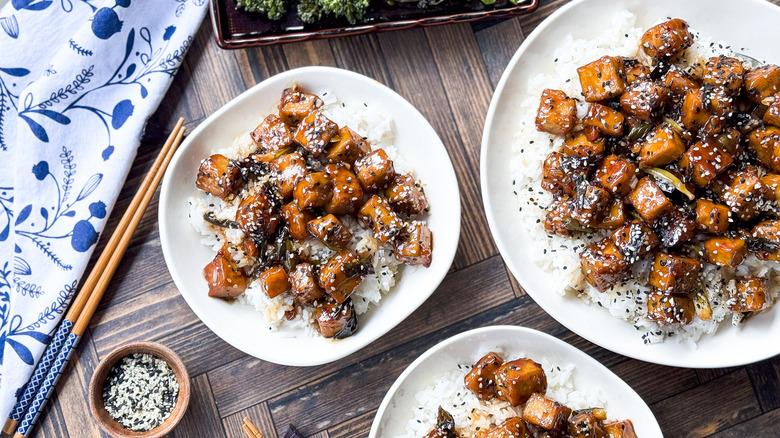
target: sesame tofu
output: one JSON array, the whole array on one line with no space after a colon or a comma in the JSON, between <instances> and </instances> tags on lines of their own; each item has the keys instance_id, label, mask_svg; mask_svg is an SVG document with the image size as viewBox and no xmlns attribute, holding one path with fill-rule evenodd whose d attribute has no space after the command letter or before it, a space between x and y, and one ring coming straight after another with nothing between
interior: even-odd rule
<instances>
[{"instance_id":1,"label":"sesame tofu","mask_svg":"<svg viewBox=\"0 0 780 438\"><path fill-rule=\"evenodd\" d=\"M627 420L608 422L604 423L604 428L607 433L609 438L638 438L632 423L631 420L625 419Z\"/></svg>"},{"instance_id":2,"label":"sesame tofu","mask_svg":"<svg viewBox=\"0 0 780 438\"><path fill-rule=\"evenodd\" d=\"M708 140L698 141L685 152L680 161L679 165L695 184L700 187L705 187L709 186L710 182L727 169L734 161L731 155L718 146L715 142Z\"/></svg>"},{"instance_id":3,"label":"sesame tofu","mask_svg":"<svg viewBox=\"0 0 780 438\"><path fill-rule=\"evenodd\" d=\"M308 114L297 126L294 137L296 141L302 146L311 154L315 156L323 155L326 147L334 136L338 134L339 130L338 125L323 115L318 109Z\"/></svg>"},{"instance_id":4,"label":"sesame tofu","mask_svg":"<svg viewBox=\"0 0 780 438\"><path fill-rule=\"evenodd\" d=\"M659 245L659 240L653 231L646 225L642 221L635 219L619 228L614 231L610 237L620 252L626 259L629 264L635 262L639 257L648 253L654 249Z\"/></svg>"},{"instance_id":5,"label":"sesame tofu","mask_svg":"<svg viewBox=\"0 0 780 438\"><path fill-rule=\"evenodd\" d=\"M623 225L627 220L625 204L621 200L613 198L603 217L599 223L593 225L595 228L613 230Z\"/></svg>"},{"instance_id":6,"label":"sesame tofu","mask_svg":"<svg viewBox=\"0 0 780 438\"><path fill-rule=\"evenodd\" d=\"M390 203L396 211L410 215L423 214L428 208L428 202L421 185L419 185L411 173L401 175L397 174L394 179L388 186L384 192Z\"/></svg>"},{"instance_id":7,"label":"sesame tofu","mask_svg":"<svg viewBox=\"0 0 780 438\"><path fill-rule=\"evenodd\" d=\"M649 80L652 71L649 66L643 64L635 59L624 59L624 70L627 83L630 84L641 81Z\"/></svg>"},{"instance_id":8,"label":"sesame tofu","mask_svg":"<svg viewBox=\"0 0 780 438\"><path fill-rule=\"evenodd\" d=\"M604 292L611 287L626 279L629 273L629 264L626 258L615 244L609 239L605 239L599 242L588 245L580 255L582 272L586 280L595 288L600 292Z\"/></svg>"},{"instance_id":9,"label":"sesame tofu","mask_svg":"<svg viewBox=\"0 0 780 438\"><path fill-rule=\"evenodd\" d=\"M243 185L244 181L239 167L226 157L220 154L215 154L201 161L196 178L196 187L208 193L221 199L225 199L229 196L235 194Z\"/></svg>"},{"instance_id":10,"label":"sesame tofu","mask_svg":"<svg viewBox=\"0 0 780 438\"><path fill-rule=\"evenodd\" d=\"M582 121L583 125L596 128L605 135L614 136L618 136L623 134L625 117L622 113L607 106L596 103L591 103L589 107L587 115Z\"/></svg>"},{"instance_id":11,"label":"sesame tofu","mask_svg":"<svg viewBox=\"0 0 780 438\"><path fill-rule=\"evenodd\" d=\"M680 255L659 252L655 257L652 269L649 276L649 284L654 287L659 291L665 294L687 295L692 292L698 280L698 276L702 266L701 262L692 258Z\"/></svg>"},{"instance_id":12,"label":"sesame tofu","mask_svg":"<svg viewBox=\"0 0 780 438\"><path fill-rule=\"evenodd\" d=\"M763 176L760 179L762 183L766 188L765 195L770 199L776 202L780 201L780 175L771 173L768 173Z\"/></svg>"},{"instance_id":13,"label":"sesame tofu","mask_svg":"<svg viewBox=\"0 0 780 438\"><path fill-rule=\"evenodd\" d=\"M429 268L432 260L432 233L426 224L421 221L413 221L405 223L402 230L394 239L395 258L400 261L408 265L422 265Z\"/></svg>"},{"instance_id":14,"label":"sesame tofu","mask_svg":"<svg viewBox=\"0 0 780 438\"><path fill-rule=\"evenodd\" d=\"M356 160L371 152L371 147L369 142L347 126L343 126L338 133L338 141L331 142L326 151L326 159L328 163L338 163L342 162L353 165Z\"/></svg>"},{"instance_id":15,"label":"sesame tofu","mask_svg":"<svg viewBox=\"0 0 780 438\"><path fill-rule=\"evenodd\" d=\"M303 92L301 87L297 84L284 90L278 108L280 117L289 127L294 127L310 113L320 107L323 103L321 99L315 95Z\"/></svg>"},{"instance_id":16,"label":"sesame tofu","mask_svg":"<svg viewBox=\"0 0 780 438\"><path fill-rule=\"evenodd\" d=\"M571 409L562 404L539 393L534 393L528 400L523 410L522 419L528 423L545 430L557 431L562 432L566 427L567 421L571 413Z\"/></svg>"},{"instance_id":17,"label":"sesame tofu","mask_svg":"<svg viewBox=\"0 0 780 438\"><path fill-rule=\"evenodd\" d=\"M310 209L320 207L324 207L328 202L332 195L332 182L324 172L313 172L305 175L303 179L297 184L294 193L294 198L300 209Z\"/></svg>"},{"instance_id":18,"label":"sesame tofu","mask_svg":"<svg viewBox=\"0 0 780 438\"><path fill-rule=\"evenodd\" d=\"M643 144L639 156L640 165L644 167L660 167L671 163L677 160L685 151L685 145L682 139L671 127L666 124L662 124L655 127L651 132Z\"/></svg>"},{"instance_id":19,"label":"sesame tofu","mask_svg":"<svg viewBox=\"0 0 780 438\"><path fill-rule=\"evenodd\" d=\"M698 84L684 72L676 68L673 68L668 70L666 74L662 77L661 81L674 95L683 96L690 90L698 88Z\"/></svg>"},{"instance_id":20,"label":"sesame tofu","mask_svg":"<svg viewBox=\"0 0 780 438\"><path fill-rule=\"evenodd\" d=\"M771 64L755 68L744 75L744 83L749 99L753 102L758 104L768 97L780 92L780 67Z\"/></svg>"},{"instance_id":21,"label":"sesame tofu","mask_svg":"<svg viewBox=\"0 0 780 438\"><path fill-rule=\"evenodd\" d=\"M582 179L587 176L587 166L579 159L556 152L552 152L544 159L541 186L544 190L554 193L565 193L570 195L574 195L577 180Z\"/></svg>"},{"instance_id":22,"label":"sesame tofu","mask_svg":"<svg viewBox=\"0 0 780 438\"><path fill-rule=\"evenodd\" d=\"M305 240L309 235L307 227L308 222L314 218L310 211L301 209L295 200L282 207L282 214L286 222L291 238L297 240Z\"/></svg>"},{"instance_id":23,"label":"sesame tofu","mask_svg":"<svg viewBox=\"0 0 780 438\"><path fill-rule=\"evenodd\" d=\"M567 434L572 438L609 438L609 437L603 425L603 421L606 417L606 413L601 409L587 409L589 410L574 411L568 421L567 426Z\"/></svg>"},{"instance_id":24,"label":"sesame tofu","mask_svg":"<svg viewBox=\"0 0 780 438\"><path fill-rule=\"evenodd\" d=\"M638 182L636 165L627 159L614 155L610 155L605 158L595 173L595 181L614 196L621 197L627 194L637 186Z\"/></svg>"},{"instance_id":25,"label":"sesame tofu","mask_svg":"<svg viewBox=\"0 0 780 438\"><path fill-rule=\"evenodd\" d=\"M757 245L756 255L759 259L764 260L780 261L780 220L769 220L758 223L752 230L751 235Z\"/></svg>"},{"instance_id":26,"label":"sesame tofu","mask_svg":"<svg viewBox=\"0 0 780 438\"><path fill-rule=\"evenodd\" d=\"M244 292L247 286L247 280L230 257L220 251L216 256L203 270L203 275L208 285L209 289L208 296L230 300L234 299Z\"/></svg>"},{"instance_id":27,"label":"sesame tofu","mask_svg":"<svg viewBox=\"0 0 780 438\"><path fill-rule=\"evenodd\" d=\"M583 179L577 186L573 200L573 217L583 225L588 226L594 226L598 225L609 211L613 200L608 191Z\"/></svg>"},{"instance_id":28,"label":"sesame tofu","mask_svg":"<svg viewBox=\"0 0 780 438\"><path fill-rule=\"evenodd\" d=\"M290 147L293 142L293 137L288 126L284 122L281 118L274 114L270 114L249 134L259 147L258 152L263 153L271 153L281 149Z\"/></svg>"},{"instance_id":29,"label":"sesame tofu","mask_svg":"<svg viewBox=\"0 0 780 438\"><path fill-rule=\"evenodd\" d=\"M362 204L364 192L361 185L356 175L343 164L329 164L325 166L325 171L327 178L331 181L332 195L324 207L327 213L343 215L344 214L354 214Z\"/></svg>"},{"instance_id":30,"label":"sesame tofu","mask_svg":"<svg viewBox=\"0 0 780 438\"><path fill-rule=\"evenodd\" d=\"M755 218L766 205L769 201L765 195L766 190L760 179L757 168L749 164L742 169L731 173L731 181L725 188L721 195L721 199L740 220L746 221Z\"/></svg>"},{"instance_id":31,"label":"sesame tofu","mask_svg":"<svg viewBox=\"0 0 780 438\"><path fill-rule=\"evenodd\" d=\"M533 438L534 436L524 422L521 417L511 417L491 428L486 430L484 434L477 433L473 438Z\"/></svg>"},{"instance_id":32,"label":"sesame tofu","mask_svg":"<svg viewBox=\"0 0 780 438\"><path fill-rule=\"evenodd\" d=\"M627 83L624 71L624 60L620 57L604 56L604 57L578 68L577 70L582 90L586 101L591 102L597 102L617 97L623 94L626 89Z\"/></svg>"},{"instance_id":33,"label":"sesame tofu","mask_svg":"<svg viewBox=\"0 0 780 438\"><path fill-rule=\"evenodd\" d=\"M681 110L681 121L684 127L690 131L696 131L705 126L713 114L705 105L705 92L698 88L694 88L687 91L684 95Z\"/></svg>"},{"instance_id":34,"label":"sesame tofu","mask_svg":"<svg viewBox=\"0 0 780 438\"><path fill-rule=\"evenodd\" d=\"M341 303L336 302L332 300L321 300L317 302L316 315L316 320L318 325L318 329L321 335L326 338L341 339L352 335L357 329L357 317L351 300L348 299Z\"/></svg>"},{"instance_id":35,"label":"sesame tofu","mask_svg":"<svg viewBox=\"0 0 780 438\"><path fill-rule=\"evenodd\" d=\"M743 262L748 252L747 244L742 238L732 238L721 236L708 238L703 244L705 257L712 264L723 267L734 268Z\"/></svg>"},{"instance_id":36,"label":"sesame tofu","mask_svg":"<svg viewBox=\"0 0 780 438\"><path fill-rule=\"evenodd\" d=\"M238 224L239 229L248 235L269 237L274 234L278 227L282 222L282 218L275 202L269 195L262 191L251 195L242 200L237 209L235 220Z\"/></svg>"},{"instance_id":37,"label":"sesame tofu","mask_svg":"<svg viewBox=\"0 0 780 438\"><path fill-rule=\"evenodd\" d=\"M534 393L544 393L547 388L547 380L546 375L541 365L530 359L522 358L512 361L503 363L494 373L496 385L496 391L497 397L509 403L513 406L518 406L526 403Z\"/></svg>"},{"instance_id":38,"label":"sesame tofu","mask_svg":"<svg viewBox=\"0 0 780 438\"><path fill-rule=\"evenodd\" d=\"M576 109L576 102L562 91L550 89L546 89L542 92L535 122L536 126L539 131L561 136L569 133L577 122Z\"/></svg>"},{"instance_id":39,"label":"sesame tofu","mask_svg":"<svg viewBox=\"0 0 780 438\"><path fill-rule=\"evenodd\" d=\"M698 199L695 208L697 229L713 234L722 234L726 232L731 222L731 212L727 206L705 199Z\"/></svg>"},{"instance_id":40,"label":"sesame tofu","mask_svg":"<svg viewBox=\"0 0 780 438\"><path fill-rule=\"evenodd\" d=\"M358 218L365 226L373 231L375 237L384 243L389 242L403 230L403 222L393 210L387 200L374 194L361 208L358 213Z\"/></svg>"},{"instance_id":41,"label":"sesame tofu","mask_svg":"<svg viewBox=\"0 0 780 438\"><path fill-rule=\"evenodd\" d=\"M544 225L545 231L549 234L553 234L563 236L571 236L576 226L571 222L577 220L573 218L574 211L573 200L568 194L554 199L547 209Z\"/></svg>"},{"instance_id":42,"label":"sesame tofu","mask_svg":"<svg viewBox=\"0 0 780 438\"><path fill-rule=\"evenodd\" d=\"M729 302L731 310L737 312L756 312L767 309L772 306L773 302L772 294L767 289L766 284L767 282L765 278L753 277L743 277L735 279L735 289L731 294Z\"/></svg>"},{"instance_id":43,"label":"sesame tofu","mask_svg":"<svg viewBox=\"0 0 780 438\"><path fill-rule=\"evenodd\" d=\"M358 262L356 254L349 249L345 249L331 257L328 261L321 266L319 273L319 286L338 303L344 303L354 290L362 281L362 276L353 268Z\"/></svg>"},{"instance_id":44,"label":"sesame tofu","mask_svg":"<svg viewBox=\"0 0 780 438\"><path fill-rule=\"evenodd\" d=\"M640 180L636 188L628 196L631 204L639 213L645 221L652 224L665 213L673 209L673 204L651 177L647 176Z\"/></svg>"},{"instance_id":45,"label":"sesame tofu","mask_svg":"<svg viewBox=\"0 0 780 438\"><path fill-rule=\"evenodd\" d=\"M269 298L274 298L277 296L290 289L290 284L288 280L286 272L282 266L277 266L266 269L259 275L258 280L261 288Z\"/></svg>"},{"instance_id":46,"label":"sesame tofu","mask_svg":"<svg viewBox=\"0 0 780 438\"><path fill-rule=\"evenodd\" d=\"M288 274L291 290L299 303L304 304L312 303L324 296L324 292L317 282L316 276L314 272L314 268L310 263L298 263L293 270Z\"/></svg>"},{"instance_id":47,"label":"sesame tofu","mask_svg":"<svg viewBox=\"0 0 780 438\"><path fill-rule=\"evenodd\" d=\"M780 128L772 126L764 126L756 129L751 132L748 137L748 147L753 151L760 162L775 172L780 172Z\"/></svg>"},{"instance_id":48,"label":"sesame tofu","mask_svg":"<svg viewBox=\"0 0 780 438\"><path fill-rule=\"evenodd\" d=\"M654 61L666 59L691 46L693 42L693 38L690 33L688 28L688 24L683 20L675 18L657 25L647 30L640 39L639 48L638 52L640 56L640 60L644 61L648 64L654 64Z\"/></svg>"},{"instance_id":49,"label":"sesame tofu","mask_svg":"<svg viewBox=\"0 0 780 438\"><path fill-rule=\"evenodd\" d=\"M715 87L721 87L730 95L736 95L741 91L743 83L743 77L745 73L745 69L740 61L734 58L721 55L722 56L709 58L705 66L702 82Z\"/></svg>"},{"instance_id":50,"label":"sesame tofu","mask_svg":"<svg viewBox=\"0 0 780 438\"><path fill-rule=\"evenodd\" d=\"M692 323L695 312L695 305L692 299L686 296L674 295L670 295L656 290L648 293L647 298L647 308L646 319L666 324L677 324L686 325Z\"/></svg>"},{"instance_id":51,"label":"sesame tofu","mask_svg":"<svg viewBox=\"0 0 780 438\"><path fill-rule=\"evenodd\" d=\"M279 195L283 198L289 198L293 196L295 188L308 172L306 168L306 162L298 152L283 155L271 162L269 167L274 173L276 183Z\"/></svg>"},{"instance_id":52,"label":"sesame tofu","mask_svg":"<svg viewBox=\"0 0 780 438\"><path fill-rule=\"evenodd\" d=\"M381 190L388 184L392 182L396 175L392 160L389 159L386 153L383 149L377 149L354 162L358 178L365 191L370 192Z\"/></svg>"},{"instance_id":53,"label":"sesame tofu","mask_svg":"<svg viewBox=\"0 0 780 438\"><path fill-rule=\"evenodd\" d=\"M641 120L648 121L652 119L660 113L669 100L669 89L661 83L650 81L640 81L629 85L621 96L619 101L624 112Z\"/></svg>"},{"instance_id":54,"label":"sesame tofu","mask_svg":"<svg viewBox=\"0 0 780 438\"><path fill-rule=\"evenodd\" d=\"M353 237L350 231L332 214L327 215L307 222L307 228L310 234L320 240L328 246L343 249L347 247Z\"/></svg>"},{"instance_id":55,"label":"sesame tofu","mask_svg":"<svg viewBox=\"0 0 780 438\"><path fill-rule=\"evenodd\" d=\"M591 141L583 131L578 131L567 136L564 142L563 151L566 155L582 158L599 158L603 156L606 142L604 138L598 138Z\"/></svg>"},{"instance_id":56,"label":"sesame tofu","mask_svg":"<svg viewBox=\"0 0 780 438\"><path fill-rule=\"evenodd\" d=\"M780 127L780 92L771 98L772 100L763 116L763 121L767 124L772 125L775 127Z\"/></svg>"},{"instance_id":57,"label":"sesame tofu","mask_svg":"<svg viewBox=\"0 0 780 438\"><path fill-rule=\"evenodd\" d=\"M495 374L504 362L504 360L500 354L494 352L490 352L478 360L464 378L464 382L465 386L482 400L489 400L496 397L496 389Z\"/></svg>"},{"instance_id":58,"label":"sesame tofu","mask_svg":"<svg viewBox=\"0 0 780 438\"><path fill-rule=\"evenodd\" d=\"M654 225L654 231L662 246L666 248L672 248L688 241L692 239L695 233L696 223L689 209L685 207L678 207L667 212L658 219Z\"/></svg>"}]
</instances>

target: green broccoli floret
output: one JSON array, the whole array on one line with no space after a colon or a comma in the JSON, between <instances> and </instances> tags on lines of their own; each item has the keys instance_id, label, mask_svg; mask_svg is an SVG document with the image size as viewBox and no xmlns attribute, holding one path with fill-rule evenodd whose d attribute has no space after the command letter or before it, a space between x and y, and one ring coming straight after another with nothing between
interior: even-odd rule
<instances>
[{"instance_id":1,"label":"green broccoli floret","mask_svg":"<svg viewBox=\"0 0 780 438\"><path fill-rule=\"evenodd\" d=\"M297 11L300 18L304 23L308 23L310 24L315 23L320 20L323 14L323 9L320 5L318 0L301 0L298 5Z\"/></svg>"},{"instance_id":2,"label":"green broccoli floret","mask_svg":"<svg viewBox=\"0 0 780 438\"><path fill-rule=\"evenodd\" d=\"M337 17L344 17L352 24L364 21L366 13L370 0L301 0L298 6L298 13L302 21L309 23L317 22L321 18L323 14L331 14Z\"/></svg>"},{"instance_id":3,"label":"green broccoli floret","mask_svg":"<svg viewBox=\"0 0 780 438\"><path fill-rule=\"evenodd\" d=\"M249 12L257 12L264 13L272 20L278 20L282 18L286 12L286 7L285 0L237 0L237 6L239 9L243 9Z\"/></svg>"}]
</instances>

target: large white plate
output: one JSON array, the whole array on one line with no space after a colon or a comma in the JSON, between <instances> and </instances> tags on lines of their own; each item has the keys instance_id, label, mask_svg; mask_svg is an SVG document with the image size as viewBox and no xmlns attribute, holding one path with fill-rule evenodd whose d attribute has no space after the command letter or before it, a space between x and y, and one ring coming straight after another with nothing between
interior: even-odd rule
<instances>
[{"instance_id":1,"label":"large white plate","mask_svg":"<svg viewBox=\"0 0 780 438\"><path fill-rule=\"evenodd\" d=\"M481 158L481 183L485 209L492 234L507 265L523 287L541 307L566 327L594 343L620 354L655 363L675 366L706 368L732 366L755 362L780 353L780 342L770 341L780 337L780 309L753 317L743 327L733 327L727 323L714 335L705 335L698 343L698 348L672 340L661 344L645 345L631 323L624 322L595 307L590 308L582 301L549 292L547 285L558 281L532 262L527 250L529 238L520 225L517 201L512 192L509 165L512 155L512 144L519 112L519 103L526 98L527 81L536 74L552 71L553 63L551 56L557 45L568 33L577 38L593 38L610 26L614 13L624 9L636 14L638 27L646 28L666 17L677 17L688 21L692 27L715 40L727 41L733 47L746 48L745 53L756 58L776 63L780 62L775 38L768 38L768 29L775 29L780 19L780 8L762 0L652 0L583 0L573 2L559 9L536 28L513 56L497 87L488 112L482 143Z\"/></svg>"},{"instance_id":2,"label":"large white plate","mask_svg":"<svg viewBox=\"0 0 780 438\"><path fill-rule=\"evenodd\" d=\"M238 96L203 122L182 144L173 159L162 183L159 213L160 239L165 260L176 286L196 315L215 333L227 342L246 353L268 361L285 365L306 366L321 364L339 359L360 349L392 329L425 301L444 278L454 258L460 231L460 203L456 177L445 147L432 127L412 105L393 91L378 82L353 72L329 67L305 67L280 74L266 80ZM208 297L202 269L215 255L210 249L200 244L201 237L189 223L187 199L201 195L195 185L195 178L200 161L218 149L231 144L235 137L254 128L264 116L274 110L283 89L296 82L309 92L331 91L344 102L366 103L392 116L394 121L395 143L399 152L413 168L416 175L424 182L431 209L427 220L434 239L432 264L429 268L407 267L393 289L384 296L379 306L358 317L359 329L352 337L337 341L307 335L301 331L290 330L268 331L261 314L246 305L234 304Z\"/></svg>"},{"instance_id":3,"label":"large white plate","mask_svg":"<svg viewBox=\"0 0 780 438\"><path fill-rule=\"evenodd\" d=\"M372 423L369 438L391 438L405 434L407 424L412 417L412 410L418 407L414 395L428 386L439 377L456 369L458 365L472 364L489 351L500 349L507 358L520 355L540 361L543 356L556 364L574 364L573 384L577 390L586 391L600 390L606 403L605 408L610 419L631 419L639 437L662 437L661 430L652 412L639 395L617 376L590 356L570 345L549 335L528 328L511 326L491 326L465 332L441 342L424 353L405 369L388 391L382 402Z\"/></svg>"}]
</instances>

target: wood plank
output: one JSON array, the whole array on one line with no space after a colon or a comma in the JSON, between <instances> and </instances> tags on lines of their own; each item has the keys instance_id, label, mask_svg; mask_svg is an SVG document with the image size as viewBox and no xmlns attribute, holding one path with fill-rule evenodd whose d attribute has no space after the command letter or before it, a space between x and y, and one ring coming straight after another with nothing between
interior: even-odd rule
<instances>
[{"instance_id":1,"label":"wood plank","mask_svg":"<svg viewBox=\"0 0 780 438\"><path fill-rule=\"evenodd\" d=\"M763 411L766 412L780 408L780 355L775 357L746 367L750 379Z\"/></svg>"},{"instance_id":2,"label":"wood plank","mask_svg":"<svg viewBox=\"0 0 780 438\"><path fill-rule=\"evenodd\" d=\"M217 411L207 375L204 374L190 379L191 385L191 393L189 406L185 414L171 436L185 438L214 438L225 437L225 431Z\"/></svg>"},{"instance_id":3,"label":"wood plank","mask_svg":"<svg viewBox=\"0 0 780 438\"><path fill-rule=\"evenodd\" d=\"M649 404L655 403L689 389L697 387L698 381L695 370L683 368L674 368L631 360L619 363L612 367L612 371L620 377L628 384ZM659 380L659 376L663 376L663 380Z\"/></svg>"},{"instance_id":4,"label":"wood plank","mask_svg":"<svg viewBox=\"0 0 780 438\"><path fill-rule=\"evenodd\" d=\"M288 70L288 68L282 48L279 44L274 46L266 46L236 51L245 55L246 59L256 83L262 82L261 81L281 72ZM240 66L242 65L241 56L237 55L237 61Z\"/></svg>"},{"instance_id":5,"label":"wood plank","mask_svg":"<svg viewBox=\"0 0 780 438\"><path fill-rule=\"evenodd\" d=\"M519 18L512 18L475 32L477 43L493 89L496 87L509 61L524 40L524 33Z\"/></svg>"},{"instance_id":6,"label":"wood plank","mask_svg":"<svg viewBox=\"0 0 780 438\"><path fill-rule=\"evenodd\" d=\"M327 40L316 40L282 45L282 49L289 69L314 65L336 66L336 62L332 52L330 44Z\"/></svg>"},{"instance_id":7,"label":"wood plank","mask_svg":"<svg viewBox=\"0 0 780 438\"><path fill-rule=\"evenodd\" d=\"M249 407L241 411L223 418L222 422L228 438L246 438L246 435L242 428L246 416L258 429L262 433L265 438L276 438L278 437L269 408L267 403L263 402Z\"/></svg>"},{"instance_id":8,"label":"wood plank","mask_svg":"<svg viewBox=\"0 0 780 438\"><path fill-rule=\"evenodd\" d=\"M379 42L375 34L368 34L330 40L330 43L334 57L338 66L353 71L360 73L378 81L392 88L392 84L383 55L379 46Z\"/></svg>"},{"instance_id":9,"label":"wood plank","mask_svg":"<svg viewBox=\"0 0 780 438\"><path fill-rule=\"evenodd\" d=\"M186 366L191 376L195 376L209 371L230 362L245 357L244 353L225 342L201 322L189 325L154 339L172 349L179 355Z\"/></svg>"},{"instance_id":10,"label":"wood plank","mask_svg":"<svg viewBox=\"0 0 780 438\"><path fill-rule=\"evenodd\" d=\"M696 370L697 375L700 383L705 383L715 379L731 373L739 369L741 367L731 367L727 368L703 369Z\"/></svg>"},{"instance_id":11,"label":"wood plank","mask_svg":"<svg viewBox=\"0 0 780 438\"><path fill-rule=\"evenodd\" d=\"M68 438L70 435L67 429L67 425L58 402L55 389L55 394L50 401L43 409L38 423L33 427L31 436L43 438Z\"/></svg>"},{"instance_id":12,"label":"wood plank","mask_svg":"<svg viewBox=\"0 0 780 438\"><path fill-rule=\"evenodd\" d=\"M357 416L347 421L338 424L327 429L328 434L330 438L363 438L367 435L377 411L374 409Z\"/></svg>"},{"instance_id":13,"label":"wood plank","mask_svg":"<svg viewBox=\"0 0 780 438\"><path fill-rule=\"evenodd\" d=\"M508 267L505 267L514 295L519 298L526 295L526 292L511 272Z\"/></svg>"},{"instance_id":14,"label":"wood plank","mask_svg":"<svg viewBox=\"0 0 780 438\"><path fill-rule=\"evenodd\" d=\"M559 339L565 341L589 355L605 366L606 366L614 371L614 367L619 364L627 361L637 363L633 366L640 367L644 367L645 363L629 359L621 355L600 347L593 343L572 332L567 330Z\"/></svg>"},{"instance_id":15,"label":"wood plank","mask_svg":"<svg viewBox=\"0 0 780 438\"><path fill-rule=\"evenodd\" d=\"M746 437L757 438L773 438L777 437L777 427L780 422L780 408L769 412L712 435L711 438L742 438Z\"/></svg>"}]
</instances>

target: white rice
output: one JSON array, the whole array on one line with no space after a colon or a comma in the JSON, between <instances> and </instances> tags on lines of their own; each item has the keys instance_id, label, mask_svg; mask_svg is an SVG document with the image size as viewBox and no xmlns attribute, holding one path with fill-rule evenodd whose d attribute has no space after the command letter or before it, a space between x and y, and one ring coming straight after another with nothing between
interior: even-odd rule
<instances>
[{"instance_id":1,"label":"white rice","mask_svg":"<svg viewBox=\"0 0 780 438\"><path fill-rule=\"evenodd\" d=\"M520 204L520 219L529 234L533 247L534 261L542 268L561 281L547 285L553 293L577 295L586 302L605 308L614 316L634 324L643 343L656 343L671 338L685 340L693 345L704 334L713 334L724 319L733 314L728 308L728 294L724 287L735 275L735 271L708 265L703 271L702 278L706 286L713 313L712 319L704 321L696 317L690 325L663 325L643 319L646 309L647 278L652 260L640 260L633 268L634 278L601 294L587 283L581 273L579 255L585 246L607 236L608 232L598 232L573 238L547 235L544 229L546 207L552 202L552 195L541 188L542 164L549 152L560 149L564 139L536 130L535 119L541 93L546 88L558 89L578 100L582 95L576 68L606 55L632 57L636 55L639 40L646 29L635 26L635 16L627 11L615 13L610 28L605 29L603 33L590 40L565 38L551 57L553 72L537 75L530 80L522 100L511 165L514 182L513 190ZM768 278L768 288L777 298L780 293L780 263L759 261L752 255L735 270L740 276L754 276ZM731 47L722 42L714 42L691 30L696 40L682 63L689 66L698 59L731 53ZM578 117L583 118L589 105L578 101ZM734 317L732 323L737 324L738 317Z\"/></svg>"},{"instance_id":2,"label":"white rice","mask_svg":"<svg viewBox=\"0 0 780 438\"><path fill-rule=\"evenodd\" d=\"M373 149L383 148L399 174L410 172L411 168L394 146L393 119L385 113L362 103L343 102L330 92L325 91L320 94L324 104L321 109L325 116L342 126L348 126L369 141ZM379 303L383 295L391 291L405 264L395 260L392 244L383 244L373 237L372 233L352 218L345 216L340 218L354 236L348 248L353 250L371 248L374 255L372 259L375 273L367 275L351 295L356 314L361 315ZM203 192L198 197L189 198L189 218L192 225L203 237L202 243L217 252L226 244L237 247L231 254L239 267L253 263L239 248L244 235L241 230L217 227L202 219L205 213L210 210L217 219L234 220L240 199L223 200ZM239 303L253 306L261 314L269 329L299 329L312 336L316 336L316 310L309 306L298 306L298 316L289 321L284 314L295 309L295 299L291 293L284 293L270 299L262 289L258 281L252 281L237 299ZM237 137L229 147L212 151L233 159L241 159L249 155L256 147L248 132ZM335 253L316 238L312 237L294 245L296 251L325 261ZM269 178L250 183L258 187Z\"/></svg>"}]
</instances>

